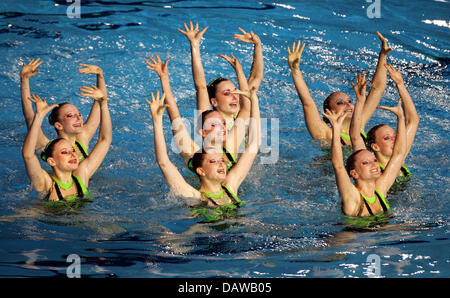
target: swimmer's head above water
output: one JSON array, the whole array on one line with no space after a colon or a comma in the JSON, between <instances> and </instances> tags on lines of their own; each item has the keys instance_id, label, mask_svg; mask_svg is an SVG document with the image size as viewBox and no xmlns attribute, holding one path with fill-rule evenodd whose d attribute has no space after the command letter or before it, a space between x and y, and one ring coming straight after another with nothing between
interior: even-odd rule
<instances>
[{"instance_id":1,"label":"swimmer's head above water","mask_svg":"<svg viewBox=\"0 0 450 298\"><path fill-rule=\"evenodd\" d=\"M323 111L329 110L332 111L339 113L340 111L344 111L347 112L347 118L350 120L353 114L354 106L351 101L351 100L346 93L337 91L339 92L334 92L329 95L325 100L323 104ZM328 119L325 116L324 121L328 123L329 123Z\"/></svg>"},{"instance_id":2,"label":"swimmer's head above water","mask_svg":"<svg viewBox=\"0 0 450 298\"><path fill-rule=\"evenodd\" d=\"M394 146L396 138L396 131L390 126L386 124L379 124L370 129L367 135L367 142L372 151L389 157L392 156Z\"/></svg>"},{"instance_id":3,"label":"swimmer's head above water","mask_svg":"<svg viewBox=\"0 0 450 298\"><path fill-rule=\"evenodd\" d=\"M356 181L360 179L363 180L377 179L381 174L380 167L376 158L373 153L365 149L360 150L356 151L348 157L347 161L345 166L348 174Z\"/></svg>"},{"instance_id":4,"label":"swimmer's head above water","mask_svg":"<svg viewBox=\"0 0 450 298\"><path fill-rule=\"evenodd\" d=\"M220 112L225 114L236 115L240 108L239 96L231 92L237 90L236 86L230 80L223 78L216 78L209 83L207 87L210 101L214 108Z\"/></svg>"},{"instance_id":5,"label":"swimmer's head above water","mask_svg":"<svg viewBox=\"0 0 450 298\"><path fill-rule=\"evenodd\" d=\"M57 138L49 142L41 154L41 159L45 161L52 167L58 167L58 169L63 170L72 171L78 169L78 156L74 148L70 142L65 139L61 138Z\"/></svg>"},{"instance_id":6,"label":"swimmer's head above water","mask_svg":"<svg viewBox=\"0 0 450 298\"><path fill-rule=\"evenodd\" d=\"M55 108L51 112L48 118L50 125L54 126L57 132L62 131L68 134L78 134L82 132L83 126L83 119L81 114L75 105L65 102L60 104Z\"/></svg>"},{"instance_id":7,"label":"swimmer's head above water","mask_svg":"<svg viewBox=\"0 0 450 298\"><path fill-rule=\"evenodd\" d=\"M214 110L207 110L202 113L198 119L197 127L199 128L198 132L202 137L204 141L209 144L222 144L225 142L227 133L226 122L222 115L218 111Z\"/></svg>"},{"instance_id":8,"label":"swimmer's head above water","mask_svg":"<svg viewBox=\"0 0 450 298\"><path fill-rule=\"evenodd\" d=\"M213 148L205 148L200 151L195 153L192 159L193 170L202 181L206 179L214 181L219 182L219 183L225 180L227 173L227 163L222 153L217 151Z\"/></svg>"}]
</instances>

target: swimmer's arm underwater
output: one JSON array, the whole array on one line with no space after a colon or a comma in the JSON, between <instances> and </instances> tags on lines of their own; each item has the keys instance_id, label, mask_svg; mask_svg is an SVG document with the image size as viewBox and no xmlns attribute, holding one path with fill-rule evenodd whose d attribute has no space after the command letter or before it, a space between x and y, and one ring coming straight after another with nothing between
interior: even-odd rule
<instances>
[{"instance_id":1,"label":"swimmer's arm underwater","mask_svg":"<svg viewBox=\"0 0 450 298\"><path fill-rule=\"evenodd\" d=\"M36 95L28 98L29 102L34 102L36 106L36 112L24 142L22 150L22 154L28 175L31 180L33 187L39 192L47 191L51 186L51 179L48 173L42 168L38 159L35 153L35 149L42 123L45 117L51 110L57 106L56 104L48 106L45 100Z\"/></svg>"},{"instance_id":2,"label":"swimmer's arm underwater","mask_svg":"<svg viewBox=\"0 0 450 298\"><path fill-rule=\"evenodd\" d=\"M384 92L386 88L387 80L387 73L384 65L386 62L388 53L393 49L388 46L386 40L380 32L376 32L381 42L381 49L380 51L376 69L365 105L363 111L362 116L362 120L361 129L364 130L366 125L375 112L376 108L379 103Z\"/></svg>"},{"instance_id":3,"label":"swimmer's arm underwater","mask_svg":"<svg viewBox=\"0 0 450 298\"><path fill-rule=\"evenodd\" d=\"M153 121L154 141L156 159L159 166L171 191L178 196L201 199L200 192L187 183L174 164L170 160L167 153L167 149L164 136L162 118L167 105L164 105L165 94L159 97L159 91L156 92L156 99L153 93L151 93L152 101L146 100L150 108Z\"/></svg>"},{"instance_id":4,"label":"swimmer's arm underwater","mask_svg":"<svg viewBox=\"0 0 450 298\"><path fill-rule=\"evenodd\" d=\"M381 176L377 179L376 184L376 188L384 194L382 195L386 195L388 191L395 181L397 177L404 160L405 153L407 148L405 122L403 111L401 104L403 103L399 100L396 107L390 107L380 106L377 108L387 110L393 113L397 116L397 133L396 138L393 149L392 156L387 164L385 169Z\"/></svg>"},{"instance_id":5,"label":"swimmer's arm underwater","mask_svg":"<svg viewBox=\"0 0 450 298\"><path fill-rule=\"evenodd\" d=\"M306 125L310 134L313 139L331 139L331 129L321 118L316 105L303 78L300 68L300 60L305 44L304 42L300 49L301 42L299 40L297 45L293 42L292 52L288 46L289 55L288 56L288 62L292 75L295 87L302 104L303 110L304 112Z\"/></svg>"},{"instance_id":6,"label":"swimmer's arm underwater","mask_svg":"<svg viewBox=\"0 0 450 298\"><path fill-rule=\"evenodd\" d=\"M40 69L38 67L44 62L39 58L33 59L27 64L24 63L20 74L20 81L21 95L22 109L27 127L28 131L32 124L33 120L35 116L32 103L29 99L31 97L30 86L30 79L37 74ZM44 134L40 126L35 150L39 152L45 147L49 140Z\"/></svg>"},{"instance_id":7,"label":"swimmer's arm underwater","mask_svg":"<svg viewBox=\"0 0 450 298\"><path fill-rule=\"evenodd\" d=\"M211 110L205 75L201 59L200 50L200 42L203 35L208 28L208 27L203 28L199 33L198 28L198 24L197 22L194 29L192 21L189 21L190 27L188 27L184 22L185 31L178 29L177 30L186 36L190 42L191 54L192 66L192 70L194 82L197 94L197 108L201 113L204 111Z\"/></svg>"},{"instance_id":8,"label":"swimmer's arm underwater","mask_svg":"<svg viewBox=\"0 0 450 298\"><path fill-rule=\"evenodd\" d=\"M84 124L83 130L81 134L76 138L80 141L88 148L91 140L95 134L100 124L101 111L99 101L95 100L92 105L88 118ZM107 97L107 89L104 77L103 71L100 67L96 65L92 65L84 64L80 63L79 65L85 68L78 69L78 73L91 74L96 74L97 82L97 86Z\"/></svg>"},{"instance_id":9,"label":"swimmer's arm underwater","mask_svg":"<svg viewBox=\"0 0 450 298\"><path fill-rule=\"evenodd\" d=\"M350 134L353 152L355 152L362 149L366 149L365 143L361 136L361 125L362 111L365 103L366 97L366 90L367 82L365 79L366 74L364 72L363 75L359 74L357 75L356 84L351 83L353 87L357 100L355 106L350 126Z\"/></svg>"},{"instance_id":10,"label":"swimmer's arm underwater","mask_svg":"<svg viewBox=\"0 0 450 298\"><path fill-rule=\"evenodd\" d=\"M257 95L257 91L254 86L250 91L246 91L236 90L235 93L243 95L249 98L251 102L251 111L249 129L249 140L244 151L241 155L238 161L229 172L224 183L223 184L231 188L236 194L239 187L248 174L259 151L261 143L261 129L260 118L259 101Z\"/></svg>"},{"instance_id":11,"label":"swimmer's arm underwater","mask_svg":"<svg viewBox=\"0 0 450 298\"><path fill-rule=\"evenodd\" d=\"M192 139L187 130L182 119L170 85L170 80L168 68L168 62L171 60L167 59L163 64L159 56L156 53L156 60L149 56L149 60L144 61L147 65L146 68L156 72L160 78L161 86L165 95L165 100L167 109L172 127L172 132L176 142L178 149L185 159L191 158L200 148Z\"/></svg>"},{"instance_id":12,"label":"swimmer's arm underwater","mask_svg":"<svg viewBox=\"0 0 450 298\"><path fill-rule=\"evenodd\" d=\"M397 71L392 65L385 64L385 66L389 72L390 75L396 86L402 101L404 111L406 130L406 135L407 147L404 158L403 163L406 158L413 144L418 127L420 119L414 104L405 86L404 81L400 72L400 66Z\"/></svg>"},{"instance_id":13,"label":"swimmer's arm underwater","mask_svg":"<svg viewBox=\"0 0 450 298\"><path fill-rule=\"evenodd\" d=\"M90 154L80 163L78 168L75 172L83 181L88 188L90 178L91 178L102 163L107 154L112 142L112 124L107 101L107 96L102 89L93 86L91 87L83 86L80 90L82 91L81 96L89 97L99 102L100 110L100 128L97 142Z\"/></svg>"},{"instance_id":14,"label":"swimmer's arm underwater","mask_svg":"<svg viewBox=\"0 0 450 298\"><path fill-rule=\"evenodd\" d=\"M256 90L258 90L263 78L264 72L264 62L263 58L261 41L258 35L256 35L253 31L247 32L238 26L238 28L243 34L234 34L234 38L243 42L248 43L253 43L254 47L253 59L250 74L248 81L248 89L252 89L254 86ZM241 90L247 90L247 88L240 87Z\"/></svg>"},{"instance_id":15,"label":"swimmer's arm underwater","mask_svg":"<svg viewBox=\"0 0 450 298\"><path fill-rule=\"evenodd\" d=\"M359 192L352 182L347 172L344 164L340 134L342 124L347 115L344 112L338 113L328 110L323 114L330 122L332 126L332 162L335 174L336 182L339 193L342 200L342 209L345 215L356 215L359 210L360 197Z\"/></svg>"}]
</instances>

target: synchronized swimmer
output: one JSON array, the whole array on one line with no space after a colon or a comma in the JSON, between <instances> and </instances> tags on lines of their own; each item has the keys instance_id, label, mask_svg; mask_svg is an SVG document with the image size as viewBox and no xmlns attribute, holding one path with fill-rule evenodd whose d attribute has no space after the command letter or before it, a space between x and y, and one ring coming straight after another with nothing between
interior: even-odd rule
<instances>
[{"instance_id":1,"label":"synchronized swimmer","mask_svg":"<svg viewBox=\"0 0 450 298\"><path fill-rule=\"evenodd\" d=\"M202 144L196 144L183 122L171 87L168 66L169 60L162 62L158 54L145 61L147 67L159 76L162 92L151 93L152 101L146 100L150 108L153 124L155 158L171 192L177 196L184 197L189 207L200 207L213 210L234 210L244 203L238 196L239 188L249 172L257 155L261 142L261 130L259 104L257 93L264 76L264 65L261 40L253 31L247 32L239 27L242 34L234 34L235 39L253 45L253 58L249 79L245 75L241 64L235 56L218 55L229 63L235 71L239 88L229 79L217 77L207 84L200 53L200 43L208 27L199 30L198 23L194 24L190 20L189 25L184 23L184 30L178 29L189 41L190 45L193 79L197 97L196 106L199 116L197 133L202 137ZM366 96L366 74L358 75L353 86L357 102L353 105L348 95L342 92L332 92L323 103L323 120L300 71L300 60L306 44L299 41L288 48L288 65L304 112L306 125L312 138L322 140L331 140L331 158L339 193L342 200L342 211L346 216L365 217L386 214L391 210L386 198L389 190L399 176L409 177L411 173L404 163L413 143L418 128L419 118L413 102L406 88L400 71L387 64L387 56L391 50L382 34L376 32L382 44L370 90ZM29 79L36 75L43 61L37 58L24 65L21 71L21 86L22 107L28 130L22 152L28 174L35 189L49 201L70 201L87 196L89 181L101 164L106 156L112 141L112 125L108 107L107 89L102 69L94 65L80 64L79 73L97 74L97 85L83 86L80 95L94 99L86 124L75 105L66 102L49 106L46 101L35 95L31 95ZM176 144L187 165L199 178L201 185L199 190L188 184L168 156L162 118L167 109ZM397 116L397 131L386 124L380 124L370 129L366 136L364 128L378 108L390 111ZM378 106L386 87L388 71L401 97L396 107ZM48 122L56 129L57 138L50 140L44 134L41 128L44 119L49 112ZM342 149L343 145L351 145L353 152L345 163ZM89 153L89 143L100 125L99 137L93 149ZM52 174L47 173L41 166L37 154L52 167Z\"/></svg>"}]
</instances>

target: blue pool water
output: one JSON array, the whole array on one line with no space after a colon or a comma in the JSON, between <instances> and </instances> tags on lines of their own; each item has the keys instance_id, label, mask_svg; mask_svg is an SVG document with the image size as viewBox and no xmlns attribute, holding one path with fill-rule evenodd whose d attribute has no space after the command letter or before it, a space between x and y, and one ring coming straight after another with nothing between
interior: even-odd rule
<instances>
[{"instance_id":1,"label":"blue pool water","mask_svg":"<svg viewBox=\"0 0 450 298\"><path fill-rule=\"evenodd\" d=\"M247 1L81 1L81 18L68 18L66 1L7 1L0 1L0 104L3 117L0 126L0 277L66 277L67 256L74 253L80 257L82 277L365 277L370 275L370 255L377 255L381 265L379 274L384 277L450 277L449 230L449 118L450 4L446 1L381 1L381 18L368 18L366 1L293 1L273 2ZM217 54L235 55L249 73L253 48L232 38L238 26L256 32L262 40L265 65L265 77L259 92L262 118L279 120L279 157L275 164L261 164L262 153L240 190L240 196L247 204L239 210L239 217L212 224L199 224L189 216L189 211L182 199L171 196L154 158L152 125L148 107L144 99L160 87L157 75L146 69L144 61L148 55L159 54L163 60L171 58L169 65L172 87L183 116L192 120L195 96L191 73L188 39L176 30L189 20L198 21L201 28L209 26L201 46L207 81L218 76L228 76L236 82L232 69ZM350 83L357 72L368 72L370 79L374 71L380 46L375 31L381 31L394 50L389 57L389 63L401 66L407 86L421 118L418 134L406 163L415 175L405 190L387 197L394 212L389 222L393 226L361 232L346 228L330 162L321 158L320 143L311 139L305 126L303 114L287 65L287 46L298 39L308 43L302 57L302 69L312 94L319 106L330 92L342 90L354 98ZM75 103L86 118L92 101L79 96L79 87L95 82L95 77L77 73L78 63L97 64L103 68L108 86L110 107L114 128L113 144L103 164L91 181L90 190L96 200L79 209L53 213L43 208L35 192L31 189L21 156L21 149L26 133L20 102L19 75L22 63L38 57L45 61L36 77L31 79L31 91L53 103L69 100ZM399 97L391 79L380 104L393 105ZM170 152L170 157L193 185L199 185L176 153ZM376 112L368 126L382 122L395 123L388 113ZM171 141L168 120L165 116L166 138ZM46 123L43 130L49 137L55 134Z\"/></svg>"}]
</instances>

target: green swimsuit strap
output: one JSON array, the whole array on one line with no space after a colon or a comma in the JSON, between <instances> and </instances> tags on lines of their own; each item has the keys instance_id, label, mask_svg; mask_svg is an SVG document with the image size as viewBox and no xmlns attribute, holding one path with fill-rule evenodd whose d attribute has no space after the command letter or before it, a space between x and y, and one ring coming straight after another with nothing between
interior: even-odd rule
<instances>
[{"instance_id":1,"label":"green swimsuit strap","mask_svg":"<svg viewBox=\"0 0 450 298\"><path fill-rule=\"evenodd\" d=\"M399 176L403 176L408 177L412 175L412 174L407 166L403 164L401 167L401 175ZM386 165L385 167L382 163L378 162L379 165L382 172L384 172Z\"/></svg>"},{"instance_id":2,"label":"green swimsuit strap","mask_svg":"<svg viewBox=\"0 0 450 298\"><path fill-rule=\"evenodd\" d=\"M76 140L75 143L81 153L82 153L83 159L87 158L89 154L86 148L83 143L79 142L81 141Z\"/></svg>"},{"instance_id":3,"label":"green swimsuit strap","mask_svg":"<svg viewBox=\"0 0 450 298\"><path fill-rule=\"evenodd\" d=\"M242 206L243 204L243 203L236 194L234 194L232 190L227 186L226 185L222 185L222 189L225 190L230 198L234 201L233 203L238 206Z\"/></svg>"},{"instance_id":4,"label":"green swimsuit strap","mask_svg":"<svg viewBox=\"0 0 450 298\"><path fill-rule=\"evenodd\" d=\"M361 193L360 194L363 198L364 203L370 215L373 216L374 214L371 209L369 204L374 204L377 198L380 202L380 206L381 205L384 212L390 212L391 209L384 196L379 190L375 190L375 194L374 196L370 198Z\"/></svg>"}]
</instances>

